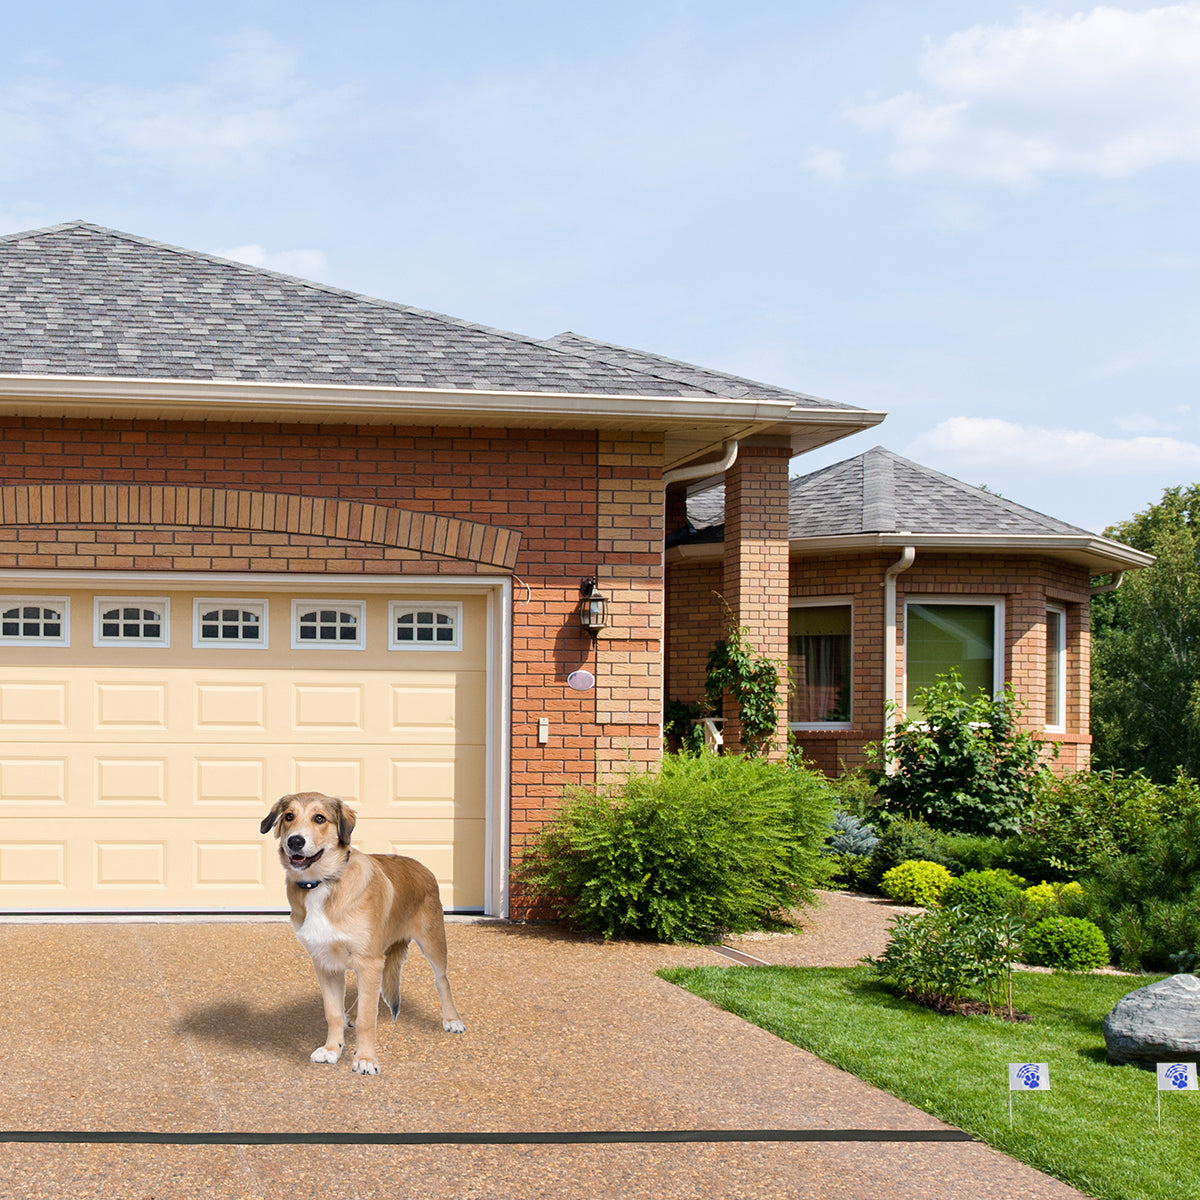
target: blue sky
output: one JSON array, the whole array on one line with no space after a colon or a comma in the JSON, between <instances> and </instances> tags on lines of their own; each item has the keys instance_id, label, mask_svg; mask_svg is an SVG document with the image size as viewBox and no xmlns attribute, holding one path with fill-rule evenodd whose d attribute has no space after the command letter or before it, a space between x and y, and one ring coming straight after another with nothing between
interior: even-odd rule
<instances>
[{"instance_id":1,"label":"blue sky","mask_svg":"<svg viewBox=\"0 0 1200 1200\"><path fill-rule=\"evenodd\" d=\"M78 218L539 337L572 330L890 414L881 428L794 461L801 472L883 443L896 452L1097 532L1156 501L1165 487L1200 480L1200 220L1200 3L1075 8L983 2L607 2L286 3L215 0L202 5L45 3L5 6L0 19L0 233Z\"/></svg>"}]
</instances>

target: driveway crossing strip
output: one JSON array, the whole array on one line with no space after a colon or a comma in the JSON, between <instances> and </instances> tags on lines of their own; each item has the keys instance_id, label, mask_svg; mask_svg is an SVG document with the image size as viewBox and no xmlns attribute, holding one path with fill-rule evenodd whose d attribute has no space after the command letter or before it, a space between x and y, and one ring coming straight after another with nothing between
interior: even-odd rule
<instances>
[{"instance_id":1,"label":"driveway crossing strip","mask_svg":"<svg viewBox=\"0 0 1200 1200\"><path fill-rule=\"evenodd\" d=\"M391 1146L454 1145L587 1145L614 1144L891 1142L913 1143L978 1142L977 1138L962 1130L946 1129L788 1129L638 1130L446 1132L256 1132L37 1130L0 1130L0 1143L73 1144L240 1146L273 1145L368 1145Z\"/></svg>"}]
</instances>

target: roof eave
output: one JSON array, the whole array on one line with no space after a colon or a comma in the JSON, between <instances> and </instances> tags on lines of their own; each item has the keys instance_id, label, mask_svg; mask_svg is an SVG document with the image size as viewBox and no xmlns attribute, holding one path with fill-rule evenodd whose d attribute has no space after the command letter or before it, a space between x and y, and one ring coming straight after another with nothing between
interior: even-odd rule
<instances>
[{"instance_id":1,"label":"roof eave","mask_svg":"<svg viewBox=\"0 0 1200 1200\"><path fill-rule=\"evenodd\" d=\"M1099 536L1085 533L1035 535L932 533L917 533L898 531L789 539L789 547L791 555L824 554L853 549L901 548L910 545L918 549L983 553L1044 555L1085 566L1096 574L1144 568L1154 564L1154 556Z\"/></svg>"},{"instance_id":2,"label":"roof eave","mask_svg":"<svg viewBox=\"0 0 1200 1200\"><path fill-rule=\"evenodd\" d=\"M793 557L832 555L849 552L899 548L913 546L920 549L954 552L1039 555L1054 558L1082 566L1097 575L1148 567L1154 563L1155 556L1095 535L1015 535L943 534L892 532L852 534L789 539L789 553ZM722 557L724 543L699 543L674 547L667 554L667 562Z\"/></svg>"}]
</instances>

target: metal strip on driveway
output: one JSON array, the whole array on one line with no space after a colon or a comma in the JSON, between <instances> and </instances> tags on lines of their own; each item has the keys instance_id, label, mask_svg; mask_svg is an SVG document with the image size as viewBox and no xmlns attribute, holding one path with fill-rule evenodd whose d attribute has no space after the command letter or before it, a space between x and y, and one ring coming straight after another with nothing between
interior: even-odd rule
<instances>
[{"instance_id":1,"label":"metal strip on driveway","mask_svg":"<svg viewBox=\"0 0 1200 1200\"><path fill-rule=\"evenodd\" d=\"M806 1142L901 1142L914 1143L975 1142L980 1140L958 1129L719 1129L707 1130L513 1131L475 1132L257 1132L42 1130L0 1130L0 1143L218 1146L337 1145L419 1146L430 1145L588 1145L629 1143L644 1144Z\"/></svg>"}]
</instances>

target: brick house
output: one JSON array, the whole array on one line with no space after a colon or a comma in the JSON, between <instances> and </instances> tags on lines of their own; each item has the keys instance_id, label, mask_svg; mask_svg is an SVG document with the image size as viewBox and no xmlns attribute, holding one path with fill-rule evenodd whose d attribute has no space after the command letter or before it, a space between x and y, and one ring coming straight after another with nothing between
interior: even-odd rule
<instances>
[{"instance_id":1,"label":"brick house","mask_svg":"<svg viewBox=\"0 0 1200 1200\"><path fill-rule=\"evenodd\" d=\"M437 872L448 909L520 916L530 909L509 883L511 863L553 809L564 786L659 757L664 663L664 496L723 466L728 497L720 588L761 649L786 654L788 461L793 455L878 424L881 415L574 336L530 339L77 222L0 238L0 909L11 911L279 910L282 874L257 821L280 792L312 788L343 795L360 807L359 845L415 853ZM593 587L607 598L606 622L595 637L580 624L581 595Z\"/></svg>"},{"instance_id":2,"label":"brick house","mask_svg":"<svg viewBox=\"0 0 1200 1200\"><path fill-rule=\"evenodd\" d=\"M1150 565L1152 557L926 468L878 447L863 454L791 481L787 517L789 567L786 596L774 600L787 614L788 662L792 685L787 703L789 728L808 759L830 774L863 761L863 746L884 736L888 711L908 711L913 693L951 669L959 670L965 683L993 692L1010 682L1023 709L1023 723L1059 746L1058 769L1085 769L1089 760L1089 608L1093 577L1112 577L1102 588L1115 586L1124 571ZM666 696L686 703L703 697L707 652L729 623L719 596L728 576L726 490L705 480L688 496L678 487L668 503Z\"/></svg>"}]
</instances>

